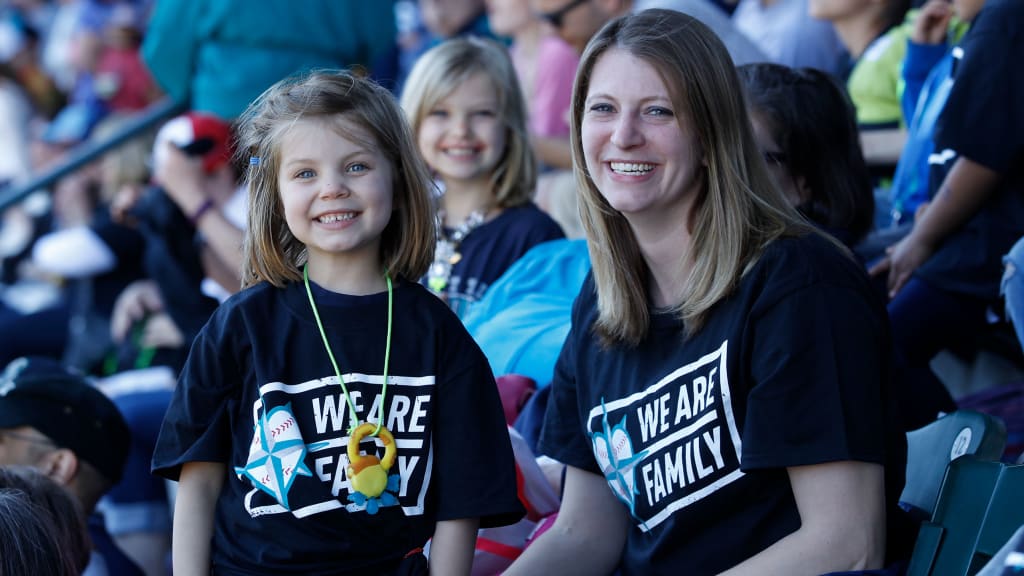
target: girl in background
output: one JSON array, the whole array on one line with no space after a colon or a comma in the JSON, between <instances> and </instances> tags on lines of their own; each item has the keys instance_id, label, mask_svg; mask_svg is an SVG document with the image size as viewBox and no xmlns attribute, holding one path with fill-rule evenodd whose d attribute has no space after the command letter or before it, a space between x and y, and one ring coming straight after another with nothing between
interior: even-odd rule
<instances>
[{"instance_id":1,"label":"girl in background","mask_svg":"<svg viewBox=\"0 0 1024 576\"><path fill-rule=\"evenodd\" d=\"M511 451L496 388L487 362L455 316L415 281L425 273L433 251L434 233L429 176L415 153L410 132L391 94L373 82L344 73L321 72L277 83L253 103L241 120L238 149L251 156L247 180L250 197L242 291L223 303L197 337L167 413L154 456L154 472L179 481L172 534L175 574L277 574L426 574L428 567L421 548L432 537L429 572L468 575L478 526L509 524L521 517Z\"/></svg>"},{"instance_id":2,"label":"girl in background","mask_svg":"<svg viewBox=\"0 0 1024 576\"><path fill-rule=\"evenodd\" d=\"M438 215L441 225L433 261L423 283L443 298L461 318L505 270L535 244L563 237L559 225L530 201L536 182L536 163L531 150L526 125L526 111L516 74L506 50L495 42L476 38L448 40L427 52L417 61L406 83L401 102L415 134L420 152L445 189L438 200Z\"/></svg>"},{"instance_id":3,"label":"girl in background","mask_svg":"<svg viewBox=\"0 0 1024 576\"><path fill-rule=\"evenodd\" d=\"M795 69L779 64L762 63L739 66L738 71L747 93L747 102L756 142L776 183L788 201L805 216L851 248L871 230L874 213L874 199L869 172L861 152L854 108L842 89L828 74L812 68Z\"/></svg>"}]
</instances>

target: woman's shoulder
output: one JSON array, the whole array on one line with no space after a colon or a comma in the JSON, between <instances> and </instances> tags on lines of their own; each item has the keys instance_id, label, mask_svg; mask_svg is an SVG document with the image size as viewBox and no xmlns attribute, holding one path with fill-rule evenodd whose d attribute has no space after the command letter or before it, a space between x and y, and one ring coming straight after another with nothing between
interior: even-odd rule
<instances>
[{"instance_id":1,"label":"woman's shoulder","mask_svg":"<svg viewBox=\"0 0 1024 576\"><path fill-rule=\"evenodd\" d=\"M873 288L865 269L845 247L817 230L798 235L781 237L771 242L754 265L742 278L730 301L744 308L747 317L759 317L783 306L798 310L821 312L823 303L828 314L836 314L845 310L870 310L873 318L879 319L885 316L885 305L881 293Z\"/></svg>"},{"instance_id":2,"label":"woman's shoulder","mask_svg":"<svg viewBox=\"0 0 1024 576\"><path fill-rule=\"evenodd\" d=\"M774 283L790 285L794 288L812 286L818 284L838 284L849 285L858 289L868 289L869 285L866 271L861 263L839 242L818 231L809 231L803 233L780 237L769 244L751 271L753 276Z\"/></svg>"}]
</instances>

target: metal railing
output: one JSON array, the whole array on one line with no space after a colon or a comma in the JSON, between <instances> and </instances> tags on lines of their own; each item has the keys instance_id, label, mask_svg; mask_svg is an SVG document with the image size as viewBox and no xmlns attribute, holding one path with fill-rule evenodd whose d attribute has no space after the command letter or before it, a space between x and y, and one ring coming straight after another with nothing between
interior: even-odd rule
<instances>
[{"instance_id":1,"label":"metal railing","mask_svg":"<svg viewBox=\"0 0 1024 576\"><path fill-rule=\"evenodd\" d=\"M121 145L127 141L153 128L159 123L186 110L186 104L168 99L164 99L152 104L137 116L128 120L112 134L108 137L98 141L87 141L77 146L57 165L23 183L9 186L0 190L0 211L17 202L37 190L51 186L62 178L80 169L105 153Z\"/></svg>"}]
</instances>

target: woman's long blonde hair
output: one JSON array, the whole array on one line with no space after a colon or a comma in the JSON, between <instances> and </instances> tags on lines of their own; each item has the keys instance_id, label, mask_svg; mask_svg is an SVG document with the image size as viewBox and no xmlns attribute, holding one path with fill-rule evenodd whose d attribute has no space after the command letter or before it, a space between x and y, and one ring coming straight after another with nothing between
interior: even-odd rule
<instances>
[{"instance_id":1,"label":"woman's long blonde hair","mask_svg":"<svg viewBox=\"0 0 1024 576\"><path fill-rule=\"evenodd\" d=\"M621 50L648 63L657 71L669 91L676 114L687 121L704 151L705 164L701 187L689 221L681 224L690 227L692 267L686 279L680 301L673 308L684 322L688 336L700 330L713 306L732 292L744 272L754 263L766 245L782 235L809 230L775 187L754 140L743 96L744 92L730 56L717 36L697 19L673 10L649 10L612 20L592 38L583 55L575 80L571 121L571 139L582 221L587 236L598 297L598 317L595 330L605 344L638 345L647 335L650 318L648 295L649 272L628 221L603 198L587 169L580 136L585 102L594 65L609 49ZM681 249L679 265L682 270L684 254Z\"/></svg>"},{"instance_id":2,"label":"woman's long blonde hair","mask_svg":"<svg viewBox=\"0 0 1024 576\"><path fill-rule=\"evenodd\" d=\"M355 124L373 139L369 144L378 148L393 166L394 212L381 237L381 264L393 275L416 281L425 273L434 255L435 230L430 176L413 143L411 131L392 94L374 82L344 71L315 71L304 75L283 80L270 88L251 104L239 121L237 150L241 161L249 165L246 178L249 194L249 217L244 250L243 287L265 281L277 286L302 278L301 267L307 258L305 246L292 234L285 221L278 183L281 141L288 130L299 120L317 118L341 130L341 117Z\"/></svg>"}]
</instances>

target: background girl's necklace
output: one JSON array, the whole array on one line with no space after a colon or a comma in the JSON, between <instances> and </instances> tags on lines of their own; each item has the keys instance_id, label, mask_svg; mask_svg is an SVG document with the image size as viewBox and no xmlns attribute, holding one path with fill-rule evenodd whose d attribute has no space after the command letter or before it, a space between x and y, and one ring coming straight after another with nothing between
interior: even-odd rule
<instances>
[{"instance_id":1,"label":"background girl's necklace","mask_svg":"<svg viewBox=\"0 0 1024 576\"><path fill-rule=\"evenodd\" d=\"M442 295L448 285L452 272L453 266L461 260L462 256L458 251L463 239L484 222L488 211L487 209L479 209L470 213L452 232L450 236L446 235L443 223L444 217L444 211L440 211L438 217L438 236L433 263L428 270L428 288L437 295Z\"/></svg>"}]
</instances>

